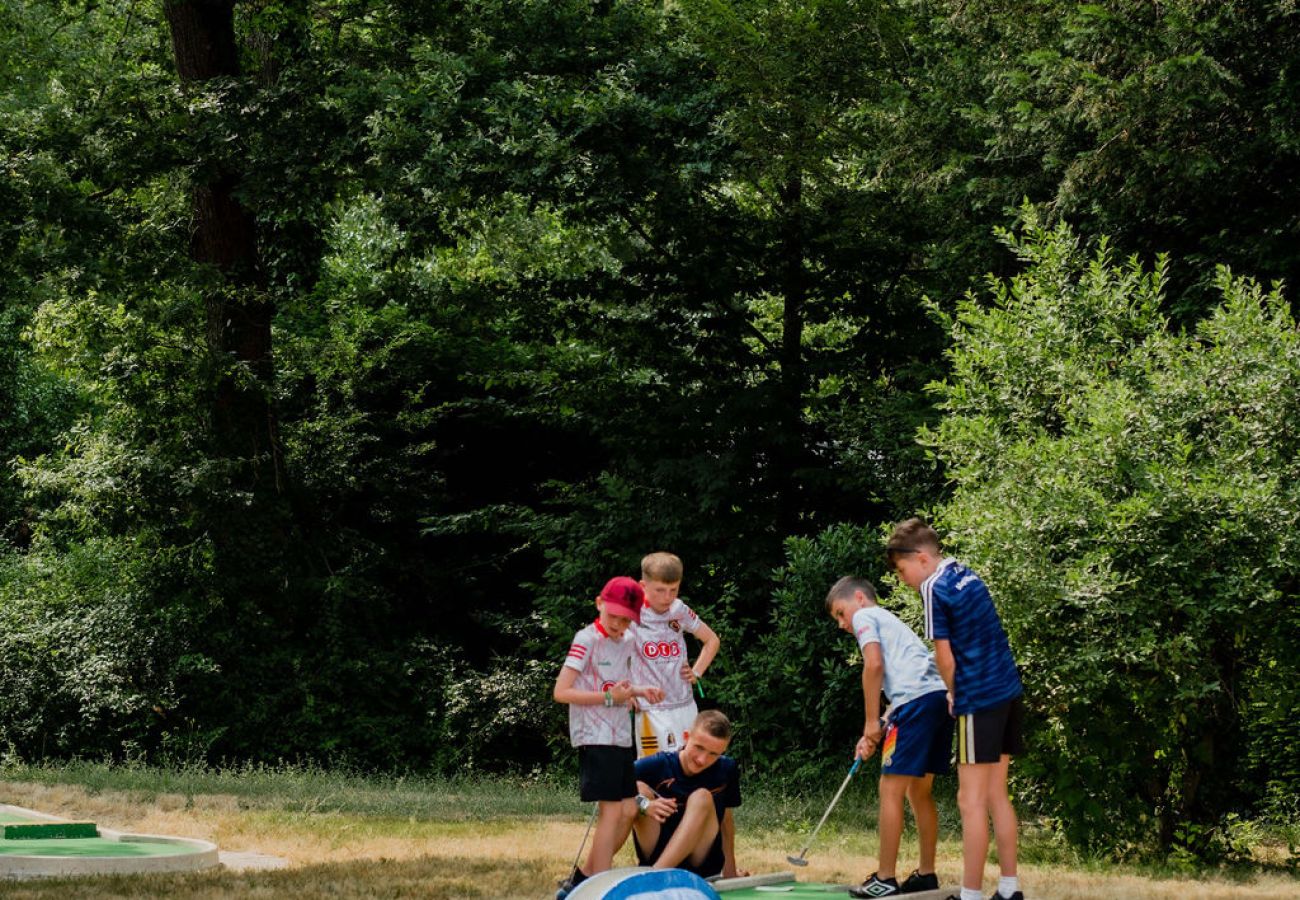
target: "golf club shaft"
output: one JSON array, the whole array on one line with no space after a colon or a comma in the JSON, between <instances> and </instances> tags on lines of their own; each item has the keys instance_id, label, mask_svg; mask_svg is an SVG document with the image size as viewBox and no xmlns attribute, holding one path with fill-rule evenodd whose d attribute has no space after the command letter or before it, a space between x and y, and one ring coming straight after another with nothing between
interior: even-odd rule
<instances>
[{"instance_id":1,"label":"golf club shaft","mask_svg":"<svg viewBox=\"0 0 1300 900\"><path fill-rule=\"evenodd\" d=\"M584 836L579 846L572 868L577 869L585 845L597 815L599 807L599 802L593 805L592 813L589 818L586 831L584 832Z\"/></svg>"},{"instance_id":2,"label":"golf club shaft","mask_svg":"<svg viewBox=\"0 0 1300 900\"><path fill-rule=\"evenodd\" d=\"M846 776L811 835L799 858L802 858L811 846L818 832L831 813L856 771L862 760L855 758L854 762Z\"/></svg>"}]
</instances>

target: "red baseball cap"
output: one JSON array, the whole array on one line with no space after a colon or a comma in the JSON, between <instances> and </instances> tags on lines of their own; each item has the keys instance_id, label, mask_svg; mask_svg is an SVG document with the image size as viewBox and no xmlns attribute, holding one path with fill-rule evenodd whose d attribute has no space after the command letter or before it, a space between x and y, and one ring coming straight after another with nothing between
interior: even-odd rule
<instances>
[{"instance_id":1,"label":"red baseball cap","mask_svg":"<svg viewBox=\"0 0 1300 900\"><path fill-rule=\"evenodd\" d=\"M639 624L641 608L644 604L644 590L636 580L625 576L619 576L609 580L602 589L599 598L607 611L614 615L624 616Z\"/></svg>"}]
</instances>

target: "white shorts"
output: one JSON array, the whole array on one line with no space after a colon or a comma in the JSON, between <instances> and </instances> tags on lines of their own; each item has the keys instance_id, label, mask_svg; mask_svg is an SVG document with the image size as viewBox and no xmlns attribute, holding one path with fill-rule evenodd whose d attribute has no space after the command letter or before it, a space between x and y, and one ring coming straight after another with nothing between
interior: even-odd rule
<instances>
[{"instance_id":1,"label":"white shorts","mask_svg":"<svg viewBox=\"0 0 1300 900\"><path fill-rule=\"evenodd\" d=\"M670 708L654 708L637 712L635 724L638 756L645 757L661 751L678 751L685 743L685 734L690 728L697 714L696 704L692 702L681 706Z\"/></svg>"}]
</instances>

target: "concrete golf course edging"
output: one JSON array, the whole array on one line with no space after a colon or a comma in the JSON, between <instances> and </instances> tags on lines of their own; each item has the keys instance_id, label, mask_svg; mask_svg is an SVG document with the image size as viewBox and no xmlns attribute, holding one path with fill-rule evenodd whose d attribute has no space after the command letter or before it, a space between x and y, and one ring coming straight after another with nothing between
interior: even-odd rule
<instances>
[{"instance_id":1,"label":"concrete golf course edging","mask_svg":"<svg viewBox=\"0 0 1300 900\"><path fill-rule=\"evenodd\" d=\"M79 843L75 846L67 841L12 840L0 856L0 878L13 879L100 874L174 873L209 869L221 864L216 844L198 839L121 832L101 827L94 841L123 845L118 848L104 847L113 853L96 854L93 847ZM12 805L0 804L0 819L35 824L65 824L68 820ZM37 852L45 845L58 844L76 850L74 854L48 855ZM13 852L26 847L31 844L32 853Z\"/></svg>"}]
</instances>

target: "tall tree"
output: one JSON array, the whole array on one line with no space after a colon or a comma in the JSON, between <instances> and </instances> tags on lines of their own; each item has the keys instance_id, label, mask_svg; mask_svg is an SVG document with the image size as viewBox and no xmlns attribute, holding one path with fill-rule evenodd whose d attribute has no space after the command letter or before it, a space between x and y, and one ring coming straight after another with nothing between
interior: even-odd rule
<instances>
[{"instance_id":1,"label":"tall tree","mask_svg":"<svg viewBox=\"0 0 1300 900\"><path fill-rule=\"evenodd\" d=\"M192 193L192 245L195 262L214 268L217 278L206 294L209 349L217 361L219 374L213 400L213 425L216 449L248 463L249 486L258 492L284 490L283 454L276 415L267 398L273 376L271 325L274 313L259 260L255 219L240 197L242 176L231 160L210 156L198 159ZM171 35L178 78L191 95L214 101L218 110L239 94L240 50L235 33L234 11L237 0L167 0L163 6ZM215 131L196 121L195 132Z\"/></svg>"}]
</instances>

